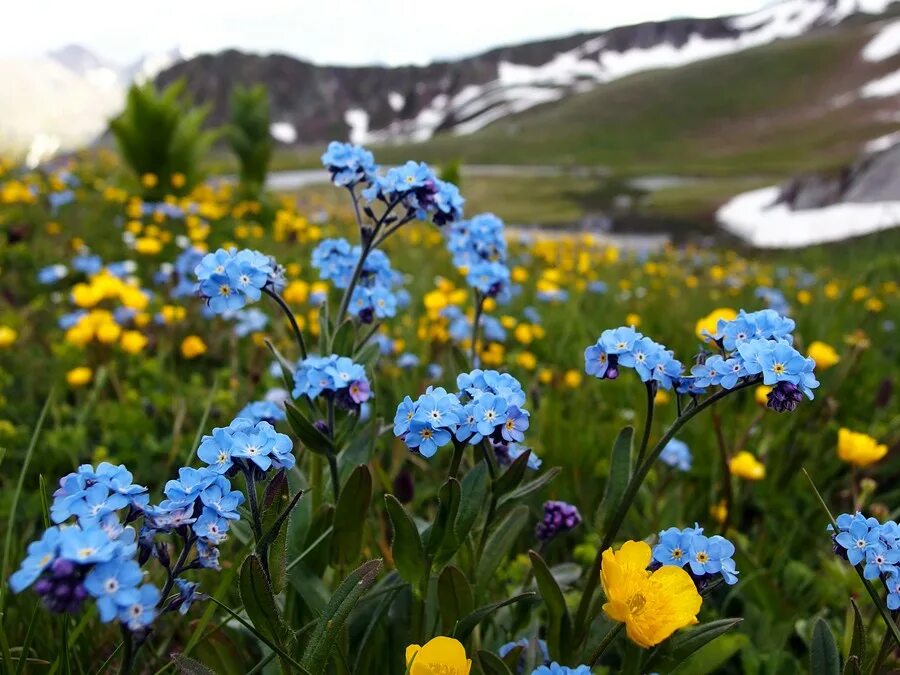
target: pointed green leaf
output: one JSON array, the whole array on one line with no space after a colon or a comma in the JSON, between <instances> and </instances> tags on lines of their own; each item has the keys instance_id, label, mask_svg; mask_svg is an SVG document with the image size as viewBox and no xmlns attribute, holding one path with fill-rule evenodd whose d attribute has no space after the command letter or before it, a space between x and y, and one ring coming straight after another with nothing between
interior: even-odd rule
<instances>
[{"instance_id":1,"label":"pointed green leaf","mask_svg":"<svg viewBox=\"0 0 900 675\"><path fill-rule=\"evenodd\" d=\"M503 660L499 658L496 654L483 650L479 650L476 654L478 662L484 675L512 675L512 673Z\"/></svg>"},{"instance_id":2,"label":"pointed green leaf","mask_svg":"<svg viewBox=\"0 0 900 675\"><path fill-rule=\"evenodd\" d=\"M368 466L362 463L351 473L342 490L334 513L334 531L332 539L332 560L335 565L345 565L357 560L361 548L363 533L372 498L372 477Z\"/></svg>"},{"instance_id":3,"label":"pointed green leaf","mask_svg":"<svg viewBox=\"0 0 900 675\"><path fill-rule=\"evenodd\" d=\"M562 591L553 575L543 559L536 551L529 551L535 579L541 596L547 608L548 618L547 644L551 657L558 659L564 659L568 653L572 627L572 621Z\"/></svg>"},{"instance_id":4,"label":"pointed green leaf","mask_svg":"<svg viewBox=\"0 0 900 675\"><path fill-rule=\"evenodd\" d=\"M512 462L505 472L497 478L494 487L494 494L498 499L504 495L519 487L526 473L528 461L531 455L531 449L524 452Z\"/></svg>"},{"instance_id":5,"label":"pointed green leaf","mask_svg":"<svg viewBox=\"0 0 900 675\"><path fill-rule=\"evenodd\" d=\"M363 595L374 582L382 563L382 560L374 560L365 563L349 575L334 592L310 639L303 656L302 664L310 673L325 673L329 661L334 648L341 636L351 612Z\"/></svg>"},{"instance_id":6,"label":"pointed green leaf","mask_svg":"<svg viewBox=\"0 0 900 675\"><path fill-rule=\"evenodd\" d=\"M438 511L434 522L426 534L425 550L428 555L434 555L440 548L442 555L438 556L442 560L448 560L459 546L454 530L454 526L460 505L461 497L461 485L456 479L451 477L442 486L439 492L439 502Z\"/></svg>"},{"instance_id":7,"label":"pointed green leaf","mask_svg":"<svg viewBox=\"0 0 900 675\"><path fill-rule=\"evenodd\" d=\"M818 675L840 675L841 669L839 652L832 632L825 619L819 617L814 624L810 649L810 661L811 673Z\"/></svg>"},{"instance_id":8,"label":"pointed green leaf","mask_svg":"<svg viewBox=\"0 0 900 675\"><path fill-rule=\"evenodd\" d=\"M847 660L844 666L843 675L862 675L862 668L860 660L856 655L852 655Z\"/></svg>"},{"instance_id":9,"label":"pointed green leaf","mask_svg":"<svg viewBox=\"0 0 900 675\"><path fill-rule=\"evenodd\" d=\"M611 456L609 472L604 496L598 515L603 532L606 532L625 491L632 474L632 447L633 427L627 426L621 430L614 442Z\"/></svg>"},{"instance_id":10,"label":"pointed green leaf","mask_svg":"<svg viewBox=\"0 0 900 675\"><path fill-rule=\"evenodd\" d=\"M283 526L283 521L279 521L279 517L291 504L286 472L283 470L276 474L266 487L263 500L263 529L265 533L275 532L270 541L264 537L268 549L268 559L270 575L272 580L273 592L277 594L283 590L286 580L287 538L288 528Z\"/></svg>"},{"instance_id":11,"label":"pointed green leaf","mask_svg":"<svg viewBox=\"0 0 900 675\"><path fill-rule=\"evenodd\" d=\"M170 658L182 675L216 675L215 671L196 660L182 654L171 654Z\"/></svg>"},{"instance_id":12,"label":"pointed green leaf","mask_svg":"<svg viewBox=\"0 0 900 675\"><path fill-rule=\"evenodd\" d=\"M331 337L330 353L348 357L352 355L356 334L356 328L352 319L348 318L340 325Z\"/></svg>"},{"instance_id":13,"label":"pointed green leaf","mask_svg":"<svg viewBox=\"0 0 900 675\"><path fill-rule=\"evenodd\" d=\"M418 589L426 572L426 563L424 547L418 531L412 519L397 499L392 494L385 494L386 507L393 527L393 539L391 545L392 553L395 567L402 578L412 585L414 589Z\"/></svg>"},{"instance_id":14,"label":"pointed green leaf","mask_svg":"<svg viewBox=\"0 0 900 675\"><path fill-rule=\"evenodd\" d=\"M494 528L487 540L481 558L478 562L475 578L477 587L482 587L491 579L503 560L507 557L515 542L528 520L529 514L528 507L524 505L519 505L509 512L505 518Z\"/></svg>"},{"instance_id":15,"label":"pointed green leaf","mask_svg":"<svg viewBox=\"0 0 900 675\"><path fill-rule=\"evenodd\" d=\"M702 624L676 633L653 652L645 667L649 671L657 668L662 671L669 672L678 667L693 654L719 637L735 628L743 619L736 618L718 620Z\"/></svg>"},{"instance_id":16,"label":"pointed green leaf","mask_svg":"<svg viewBox=\"0 0 900 675\"><path fill-rule=\"evenodd\" d=\"M513 597L478 608L459 621L453 632L453 637L461 641L465 641L477 625L486 618L503 607L525 600L529 600L535 598L536 594L532 592L517 595Z\"/></svg>"},{"instance_id":17,"label":"pointed green leaf","mask_svg":"<svg viewBox=\"0 0 900 675\"><path fill-rule=\"evenodd\" d=\"M447 565L441 573L438 579L438 604L440 611L443 634L449 634L460 620L472 612L474 608L473 590L462 571L453 565Z\"/></svg>"},{"instance_id":18,"label":"pointed green leaf","mask_svg":"<svg viewBox=\"0 0 900 675\"><path fill-rule=\"evenodd\" d=\"M514 490L507 494L499 501L499 505L502 506L509 502L519 500L527 496L540 490L551 482L555 477L561 473L561 467L552 467L538 477L531 481L523 484Z\"/></svg>"},{"instance_id":19,"label":"pointed green leaf","mask_svg":"<svg viewBox=\"0 0 900 675\"><path fill-rule=\"evenodd\" d=\"M478 515L481 511L488 491L489 483L488 466L483 460L470 470L464 477L461 483L461 492L460 503L454 526L454 531L457 541L461 543L465 541L471 530Z\"/></svg>"},{"instance_id":20,"label":"pointed green leaf","mask_svg":"<svg viewBox=\"0 0 900 675\"><path fill-rule=\"evenodd\" d=\"M852 631L852 637L848 657L857 657L858 664L865 662L866 650L866 641L865 624L858 606L855 600L851 597L850 601L853 612Z\"/></svg>"},{"instance_id":21,"label":"pointed green leaf","mask_svg":"<svg viewBox=\"0 0 900 675\"><path fill-rule=\"evenodd\" d=\"M332 442L327 436L317 429L309 419L292 403L288 402L285 406L289 424L303 445L312 451L322 454L326 454L332 451Z\"/></svg>"},{"instance_id":22,"label":"pointed green leaf","mask_svg":"<svg viewBox=\"0 0 900 675\"><path fill-rule=\"evenodd\" d=\"M273 642L279 645L283 644L286 631L276 605L272 590L265 576L261 562L255 554L251 554L245 559L240 572L240 589L241 599L248 617L253 625L260 633Z\"/></svg>"}]
</instances>

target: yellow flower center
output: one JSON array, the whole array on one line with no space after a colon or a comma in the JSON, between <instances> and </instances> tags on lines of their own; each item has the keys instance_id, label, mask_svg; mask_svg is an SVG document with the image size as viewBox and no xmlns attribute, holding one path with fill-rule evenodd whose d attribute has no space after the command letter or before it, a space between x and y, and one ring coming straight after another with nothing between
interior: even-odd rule
<instances>
[{"instance_id":1,"label":"yellow flower center","mask_svg":"<svg viewBox=\"0 0 900 675\"><path fill-rule=\"evenodd\" d=\"M224 284L219 287L219 294L222 296L226 296L230 295L230 287Z\"/></svg>"},{"instance_id":2,"label":"yellow flower center","mask_svg":"<svg viewBox=\"0 0 900 675\"><path fill-rule=\"evenodd\" d=\"M89 557L95 553L95 549L90 547L79 549L78 554L79 559L85 559Z\"/></svg>"},{"instance_id":3,"label":"yellow flower center","mask_svg":"<svg viewBox=\"0 0 900 675\"><path fill-rule=\"evenodd\" d=\"M781 363L775 363L772 367L773 372L778 375L781 375L785 373L785 365Z\"/></svg>"},{"instance_id":4,"label":"yellow flower center","mask_svg":"<svg viewBox=\"0 0 900 675\"><path fill-rule=\"evenodd\" d=\"M705 551L701 551L696 553L695 558L698 563L704 564L709 561L709 556Z\"/></svg>"},{"instance_id":5,"label":"yellow flower center","mask_svg":"<svg viewBox=\"0 0 900 675\"><path fill-rule=\"evenodd\" d=\"M646 605L646 597L641 593L637 593L628 599L628 606L631 613L638 616L644 609Z\"/></svg>"},{"instance_id":6,"label":"yellow flower center","mask_svg":"<svg viewBox=\"0 0 900 675\"><path fill-rule=\"evenodd\" d=\"M683 551L679 548L674 548L671 553L671 557L676 560L680 560L681 559L683 555Z\"/></svg>"},{"instance_id":7,"label":"yellow flower center","mask_svg":"<svg viewBox=\"0 0 900 675\"><path fill-rule=\"evenodd\" d=\"M432 437L432 430L429 428L423 428L420 433L421 437L424 439L428 439Z\"/></svg>"}]
</instances>

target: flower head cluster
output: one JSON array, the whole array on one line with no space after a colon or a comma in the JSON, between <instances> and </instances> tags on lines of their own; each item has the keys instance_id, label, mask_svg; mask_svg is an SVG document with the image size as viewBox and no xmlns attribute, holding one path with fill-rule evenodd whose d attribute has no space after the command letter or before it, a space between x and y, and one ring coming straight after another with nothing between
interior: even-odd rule
<instances>
[{"instance_id":1,"label":"flower head cluster","mask_svg":"<svg viewBox=\"0 0 900 675\"><path fill-rule=\"evenodd\" d=\"M621 328L604 330L597 342L585 349L585 372L600 379L617 379L620 366L634 368L643 382L654 382L666 389L672 389L681 376L683 369L682 363L675 359L673 352L638 332L632 327L619 327Z\"/></svg>"},{"instance_id":2,"label":"flower head cluster","mask_svg":"<svg viewBox=\"0 0 900 675\"><path fill-rule=\"evenodd\" d=\"M257 251L246 249L240 251L220 249L213 253L206 254L197 265L194 271L199 283L199 292L206 300L210 309L217 314L222 314L240 309L250 302L258 301L264 288L279 288L283 283L283 272L274 259Z\"/></svg>"},{"instance_id":3,"label":"flower head cluster","mask_svg":"<svg viewBox=\"0 0 900 675\"><path fill-rule=\"evenodd\" d=\"M458 221L452 225L447 241L447 246L453 257L454 266L467 269L467 283L487 297L503 297L508 294L510 279L510 272L506 262L506 243L503 232L504 226L503 221L493 214L487 213L478 215L467 221Z\"/></svg>"},{"instance_id":4,"label":"flower head cluster","mask_svg":"<svg viewBox=\"0 0 900 675\"><path fill-rule=\"evenodd\" d=\"M541 665L533 671L531 675L591 675L591 670L589 666L584 664L574 667L564 666L554 661L549 664Z\"/></svg>"},{"instance_id":5,"label":"flower head cluster","mask_svg":"<svg viewBox=\"0 0 900 675\"><path fill-rule=\"evenodd\" d=\"M47 529L40 539L29 545L26 557L10 579L10 588L17 593L32 585L49 611L76 613L88 597L96 600L101 620L107 622L117 619L131 630L139 630L150 624L156 616L160 593L154 585L143 583L143 574L135 559L138 548L134 528L123 525L118 512L127 508L126 520L131 520L146 508L148 501L147 488L132 483L132 474L124 467L102 462L96 469L88 464L61 479L51 507L51 519L58 524ZM66 522L74 517L76 523Z\"/></svg>"},{"instance_id":6,"label":"flower head cluster","mask_svg":"<svg viewBox=\"0 0 900 675\"><path fill-rule=\"evenodd\" d=\"M294 388L292 394L295 399L305 396L312 401L320 396L331 397L342 407L348 410L359 410L360 405L369 400L373 394L363 366L355 363L348 357L343 357L333 354L326 357L311 356L301 361L294 373Z\"/></svg>"},{"instance_id":7,"label":"flower head cluster","mask_svg":"<svg viewBox=\"0 0 900 675\"><path fill-rule=\"evenodd\" d=\"M459 307L452 305L444 308L440 311L440 316L449 321L448 333L454 343L463 344L470 340L472 335L472 325L473 319L465 314ZM506 340L506 332L498 318L483 313L479 320L479 327L481 338L486 342L494 342L501 343Z\"/></svg>"},{"instance_id":8,"label":"flower head cluster","mask_svg":"<svg viewBox=\"0 0 900 675\"><path fill-rule=\"evenodd\" d=\"M477 369L469 373L460 374L457 379L458 393L452 394L440 387L431 387L415 402L408 396L399 404L394 421L394 435L403 439L407 446L426 457L432 457L437 449L454 439L458 443L476 444L486 438L496 444L506 446L522 442L529 425L529 413L524 409L525 395L520 383L511 375L492 370Z\"/></svg>"},{"instance_id":9,"label":"flower head cluster","mask_svg":"<svg viewBox=\"0 0 900 675\"><path fill-rule=\"evenodd\" d=\"M378 200L390 206L399 205L406 210L408 216L414 216L422 221L430 216L436 225L441 226L455 221L461 218L464 201L457 187L451 183L439 179L428 165L422 162L407 161L404 165L388 169L384 174L374 173L369 176L369 185L361 194L370 202Z\"/></svg>"},{"instance_id":10,"label":"flower head cluster","mask_svg":"<svg viewBox=\"0 0 900 675\"><path fill-rule=\"evenodd\" d=\"M523 651L518 663L516 673L523 674L525 670L526 658L526 654L529 649L533 647L536 653L537 661L540 666L549 666L551 663L547 644L545 640L539 639L529 640L526 636L516 641L506 643L500 646L497 652L500 657L504 659L513 650L522 647Z\"/></svg>"},{"instance_id":11,"label":"flower head cluster","mask_svg":"<svg viewBox=\"0 0 900 675\"><path fill-rule=\"evenodd\" d=\"M550 500L543 505L544 514L543 519L536 526L535 535L539 541L548 541L559 535L570 531L581 523L582 519L576 506L562 501Z\"/></svg>"},{"instance_id":12,"label":"flower head cluster","mask_svg":"<svg viewBox=\"0 0 900 675\"><path fill-rule=\"evenodd\" d=\"M377 168L374 162L374 158L371 152L357 145L332 141L321 157L322 164L329 171L333 183L338 186L351 188L358 183L370 181Z\"/></svg>"},{"instance_id":13,"label":"flower head cluster","mask_svg":"<svg viewBox=\"0 0 900 675\"><path fill-rule=\"evenodd\" d=\"M250 420L254 425L262 420L274 425L275 422L286 420L286 414L283 407L276 402L271 400L262 400L249 403L245 405L237 415L238 418L244 418Z\"/></svg>"},{"instance_id":14,"label":"flower head cluster","mask_svg":"<svg viewBox=\"0 0 900 675\"><path fill-rule=\"evenodd\" d=\"M692 528L680 529L673 527L659 533L659 542L653 549L653 560L662 565L683 567L688 566L691 575L700 590L714 577L720 575L728 585L736 584L738 572L733 557L736 548L730 541L719 535L708 537L703 534L703 528L696 525Z\"/></svg>"},{"instance_id":15,"label":"flower head cluster","mask_svg":"<svg viewBox=\"0 0 900 675\"><path fill-rule=\"evenodd\" d=\"M863 574L867 580L883 579L888 589L887 603L890 610L900 609L900 525L895 521L880 522L872 517L867 518L858 512L852 515L844 513L836 518L838 531L832 534L836 554L846 559L853 566L864 564ZM829 525L829 531L834 529Z\"/></svg>"},{"instance_id":16,"label":"flower head cluster","mask_svg":"<svg viewBox=\"0 0 900 675\"><path fill-rule=\"evenodd\" d=\"M180 253L173 263L166 263L161 266L158 278L160 282L170 281L174 283L169 293L172 298L179 298L193 296L196 292L196 286L192 279L194 271L204 258L204 253L191 245Z\"/></svg>"},{"instance_id":17,"label":"flower head cluster","mask_svg":"<svg viewBox=\"0 0 900 675\"><path fill-rule=\"evenodd\" d=\"M271 469L289 469L294 466L293 443L287 435L277 432L269 421L238 416L227 427L215 428L211 434L203 437L198 449L198 457L208 465L209 470L216 474L233 475L239 471L246 472L250 471L265 472Z\"/></svg>"}]
</instances>

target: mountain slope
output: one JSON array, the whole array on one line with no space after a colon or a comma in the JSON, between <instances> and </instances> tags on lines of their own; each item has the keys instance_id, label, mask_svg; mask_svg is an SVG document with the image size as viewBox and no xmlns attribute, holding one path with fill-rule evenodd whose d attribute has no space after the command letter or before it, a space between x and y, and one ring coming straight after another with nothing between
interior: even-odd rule
<instances>
[{"instance_id":1,"label":"mountain slope","mask_svg":"<svg viewBox=\"0 0 900 675\"><path fill-rule=\"evenodd\" d=\"M415 156L437 163L457 158L469 163L606 165L619 171L718 174L783 173L839 164L856 155L865 142L900 127L896 96L866 97L861 93L866 84L900 70L900 56L892 53L877 61L863 58L863 50L882 24L859 22L820 30L805 36L695 63L677 69L646 72L593 88L588 92L503 119L474 134L463 136L441 135L413 147L382 147L377 155L384 162Z\"/></svg>"},{"instance_id":2,"label":"mountain slope","mask_svg":"<svg viewBox=\"0 0 900 675\"><path fill-rule=\"evenodd\" d=\"M516 113L572 96L640 72L661 68L675 68L844 24L863 12L882 12L892 0L785 0L750 15L704 19L680 19L636 25L501 48L456 61L397 68L371 67L352 68L320 66L284 55L261 56L232 51L206 55L178 64L158 76L162 85L184 77L197 100L212 105L211 121L218 124L226 120L228 95L233 85L263 82L271 92L273 120L298 143L320 143L334 137L367 143L423 141L442 131L468 135Z\"/></svg>"}]
</instances>

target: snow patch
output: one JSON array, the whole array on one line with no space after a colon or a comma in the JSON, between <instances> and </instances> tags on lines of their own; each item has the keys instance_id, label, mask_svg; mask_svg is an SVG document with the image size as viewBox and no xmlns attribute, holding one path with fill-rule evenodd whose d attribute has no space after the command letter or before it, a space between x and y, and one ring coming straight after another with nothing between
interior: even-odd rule
<instances>
[{"instance_id":1,"label":"snow patch","mask_svg":"<svg viewBox=\"0 0 900 675\"><path fill-rule=\"evenodd\" d=\"M298 135L295 127L288 122L281 121L279 122L275 122L270 125L270 135L278 142L286 144L293 144L297 139Z\"/></svg>"},{"instance_id":2,"label":"snow patch","mask_svg":"<svg viewBox=\"0 0 900 675\"><path fill-rule=\"evenodd\" d=\"M863 86L860 91L861 95L865 98L891 97L900 94L900 69L887 75L872 81Z\"/></svg>"},{"instance_id":3,"label":"snow patch","mask_svg":"<svg viewBox=\"0 0 900 675\"><path fill-rule=\"evenodd\" d=\"M361 144L368 142L369 116L364 110L357 108L349 109L344 113L344 121L350 128L349 138L352 143Z\"/></svg>"},{"instance_id":4,"label":"snow patch","mask_svg":"<svg viewBox=\"0 0 900 675\"><path fill-rule=\"evenodd\" d=\"M397 92L393 91L388 93L388 103L390 107L394 112L398 112L402 110L405 104L406 99L403 95Z\"/></svg>"},{"instance_id":5,"label":"snow patch","mask_svg":"<svg viewBox=\"0 0 900 675\"><path fill-rule=\"evenodd\" d=\"M875 36L867 44L864 48L862 54L865 60L871 62L877 62L887 59L900 53L900 18L884 25Z\"/></svg>"},{"instance_id":6,"label":"snow patch","mask_svg":"<svg viewBox=\"0 0 900 675\"><path fill-rule=\"evenodd\" d=\"M871 154L881 152L890 148L900 142L900 131L896 131L871 140L866 143L864 147L864 153Z\"/></svg>"},{"instance_id":7,"label":"snow patch","mask_svg":"<svg viewBox=\"0 0 900 675\"><path fill-rule=\"evenodd\" d=\"M891 228L900 224L900 201L865 203L842 203L815 209L791 210L786 203L776 203L781 189L773 186L740 194L721 207L717 214L717 218L724 228L756 246L766 248L796 248L822 243L842 240Z\"/></svg>"}]
</instances>

